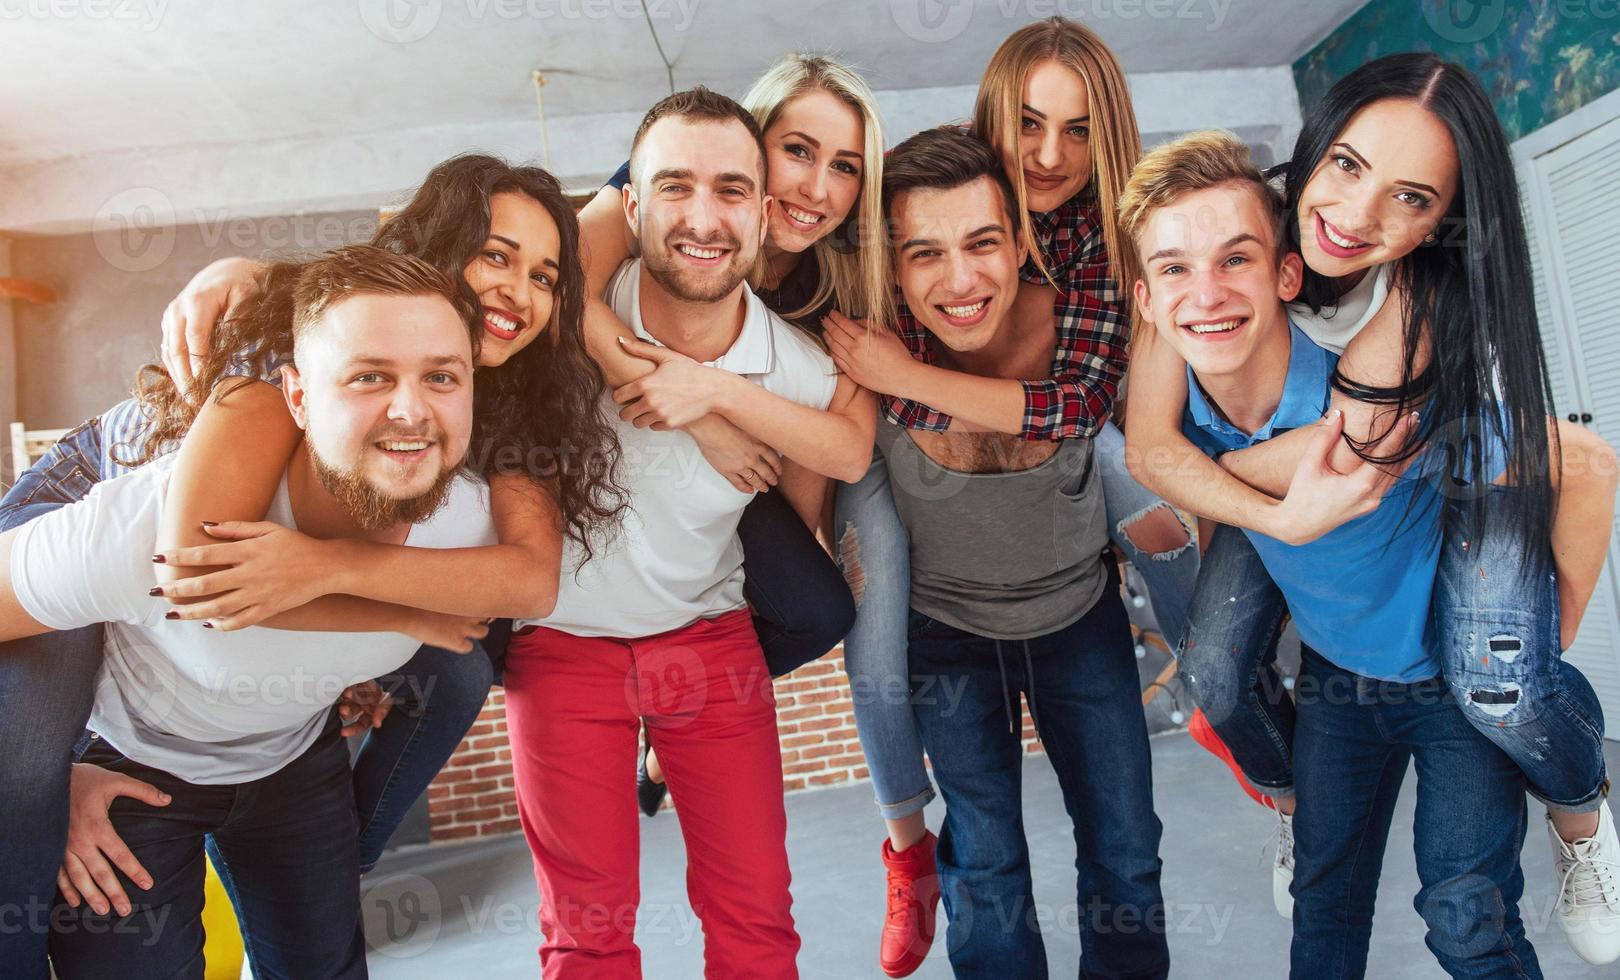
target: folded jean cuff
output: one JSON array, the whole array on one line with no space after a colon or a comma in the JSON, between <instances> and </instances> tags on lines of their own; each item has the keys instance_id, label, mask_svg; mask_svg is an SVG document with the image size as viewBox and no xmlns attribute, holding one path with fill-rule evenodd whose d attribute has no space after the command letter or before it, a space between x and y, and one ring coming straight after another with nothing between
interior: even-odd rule
<instances>
[{"instance_id":1,"label":"folded jean cuff","mask_svg":"<svg viewBox=\"0 0 1620 980\"><path fill-rule=\"evenodd\" d=\"M1549 811L1567 813L1591 813L1600 809L1608 796L1610 784L1606 774L1591 793L1579 800L1570 802L1552 800L1539 793L1532 787L1528 787L1529 793L1539 801L1543 803Z\"/></svg>"},{"instance_id":2,"label":"folded jean cuff","mask_svg":"<svg viewBox=\"0 0 1620 980\"><path fill-rule=\"evenodd\" d=\"M881 817L885 820L898 820L923 810L936 796L934 787L930 784L925 787L923 791L899 803L890 804L878 803Z\"/></svg>"}]
</instances>

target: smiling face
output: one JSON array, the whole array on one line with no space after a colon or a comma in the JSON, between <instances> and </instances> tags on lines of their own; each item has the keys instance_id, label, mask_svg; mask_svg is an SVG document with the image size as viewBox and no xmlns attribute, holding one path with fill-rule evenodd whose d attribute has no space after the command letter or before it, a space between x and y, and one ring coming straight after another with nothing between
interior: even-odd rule
<instances>
[{"instance_id":1,"label":"smiling face","mask_svg":"<svg viewBox=\"0 0 1620 980\"><path fill-rule=\"evenodd\" d=\"M1086 85L1077 73L1059 62L1050 59L1035 66L1025 79L1018 153L1030 212L1052 212L1080 192L1090 182L1093 166L1090 138L1090 106Z\"/></svg>"},{"instance_id":2,"label":"smiling face","mask_svg":"<svg viewBox=\"0 0 1620 980\"><path fill-rule=\"evenodd\" d=\"M466 453L472 425L472 352L467 328L453 306L441 296L362 293L336 302L296 341L296 366L285 369L284 383L294 418L306 433L306 443L324 486L368 530L422 520L442 501L444 491Z\"/></svg>"},{"instance_id":3,"label":"smiling face","mask_svg":"<svg viewBox=\"0 0 1620 980\"><path fill-rule=\"evenodd\" d=\"M530 344L550 325L561 258L558 226L545 207L524 193L509 191L490 196L490 231L484 243L463 269L463 275L481 303L483 333L477 363L480 367L498 366Z\"/></svg>"},{"instance_id":4,"label":"smiling face","mask_svg":"<svg viewBox=\"0 0 1620 980\"><path fill-rule=\"evenodd\" d=\"M786 252L801 253L846 220L861 194L864 165L864 129L862 117L853 106L823 89L812 89L785 104L765 134L768 191L773 203L769 213L768 235L772 246Z\"/></svg>"},{"instance_id":5,"label":"smiling face","mask_svg":"<svg viewBox=\"0 0 1620 980\"><path fill-rule=\"evenodd\" d=\"M1454 142L1444 122L1412 99L1387 99L1370 104L1355 114L1318 164L1300 197L1297 214L1303 258L1312 271L1331 278L1348 276L1403 257L1417 248L1436 227L1451 205L1457 191L1459 165Z\"/></svg>"},{"instance_id":6,"label":"smiling face","mask_svg":"<svg viewBox=\"0 0 1620 980\"><path fill-rule=\"evenodd\" d=\"M671 115L651 125L636 150L636 173L646 176L626 189L626 215L640 242L644 267L655 281L677 298L694 303L717 302L736 290L757 259L763 238L769 197L763 194L761 158L756 140L740 122L696 120Z\"/></svg>"},{"instance_id":7,"label":"smiling face","mask_svg":"<svg viewBox=\"0 0 1620 980\"><path fill-rule=\"evenodd\" d=\"M1184 194L1148 215L1136 239L1145 277L1134 285L1138 309L1199 376L1231 375L1250 362L1255 350L1288 328L1284 303L1298 293L1301 265L1298 255L1288 254L1279 263L1273 221L1254 186L1230 182Z\"/></svg>"},{"instance_id":8,"label":"smiling face","mask_svg":"<svg viewBox=\"0 0 1620 980\"><path fill-rule=\"evenodd\" d=\"M910 310L943 344L956 352L969 353L986 348L1001 328L1018 294L1018 272L1025 254L1014 234L1002 192L989 177L983 177L951 189L918 188L899 194L890 208L897 243L894 256L897 279Z\"/></svg>"}]
</instances>

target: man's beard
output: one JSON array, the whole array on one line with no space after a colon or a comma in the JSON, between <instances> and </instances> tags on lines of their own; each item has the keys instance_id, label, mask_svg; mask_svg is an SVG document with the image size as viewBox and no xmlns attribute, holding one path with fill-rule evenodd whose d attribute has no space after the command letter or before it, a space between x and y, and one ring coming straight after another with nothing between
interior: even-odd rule
<instances>
[{"instance_id":1,"label":"man's beard","mask_svg":"<svg viewBox=\"0 0 1620 980\"><path fill-rule=\"evenodd\" d=\"M674 239L690 239L694 238L678 230L666 238L661 252L649 249L643 249L643 264L655 281L675 298L691 303L713 303L725 298L745 279L752 263L751 259L746 267L742 262L744 256L738 242L730 237L717 237L714 241L705 243L730 250L731 260L726 266L714 272L718 279L697 279L698 271L685 268L676 256L677 249L670 242Z\"/></svg>"},{"instance_id":2,"label":"man's beard","mask_svg":"<svg viewBox=\"0 0 1620 980\"><path fill-rule=\"evenodd\" d=\"M457 474L456 468L443 469L434 483L426 492L411 498L396 498L385 495L357 472L334 467L325 461L311 443L309 450L314 471L322 486L364 532L377 532L402 524L420 524L441 508L446 501L451 483Z\"/></svg>"}]
</instances>

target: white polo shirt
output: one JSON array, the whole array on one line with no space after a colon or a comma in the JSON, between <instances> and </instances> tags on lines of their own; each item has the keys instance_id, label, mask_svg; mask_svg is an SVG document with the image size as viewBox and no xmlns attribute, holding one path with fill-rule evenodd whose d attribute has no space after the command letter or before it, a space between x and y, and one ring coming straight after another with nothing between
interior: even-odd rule
<instances>
[{"instance_id":1,"label":"white polo shirt","mask_svg":"<svg viewBox=\"0 0 1620 980\"><path fill-rule=\"evenodd\" d=\"M175 455L171 454L118 478L100 483L84 498L23 525L14 543L9 567L19 604L39 623L58 630L105 622L105 657L97 681L90 727L130 759L198 784L237 784L269 776L299 756L318 737L329 711L347 686L398 669L421 647L419 641L398 633L298 632L255 627L229 632L205 629L200 622L166 620L170 602L147 595L156 582L152 557ZM457 476L445 505L428 520L411 528L406 543L418 547L475 547L496 543L485 484ZM284 476L265 519L289 527L295 526Z\"/></svg>"},{"instance_id":2,"label":"white polo shirt","mask_svg":"<svg viewBox=\"0 0 1620 980\"><path fill-rule=\"evenodd\" d=\"M620 532L597 549L595 557L576 572L582 552L571 540L566 547L557 605L551 617L531 622L580 636L645 637L679 628L744 607L742 553L735 530L752 494L740 492L705 459L693 438L684 432L639 429L617 418L618 406L606 395L602 407L615 425L622 450L620 475L630 501ZM707 364L733 372L785 398L823 411L830 405L838 382L836 365L812 337L777 316L745 287L746 317L737 341L719 358ZM638 337L657 344L643 325L640 306L640 260L623 264L607 287L604 299Z\"/></svg>"}]
</instances>

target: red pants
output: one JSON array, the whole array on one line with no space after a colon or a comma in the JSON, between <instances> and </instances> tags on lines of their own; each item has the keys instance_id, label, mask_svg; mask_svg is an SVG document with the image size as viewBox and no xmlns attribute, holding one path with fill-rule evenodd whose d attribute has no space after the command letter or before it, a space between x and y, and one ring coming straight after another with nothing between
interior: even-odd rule
<instances>
[{"instance_id":1,"label":"red pants","mask_svg":"<svg viewBox=\"0 0 1620 980\"><path fill-rule=\"evenodd\" d=\"M702 925L707 978L795 978L799 939L791 916L782 771L771 682L748 612L739 611L642 639L584 638L545 628L513 638L505 666L506 707L520 817L534 860L541 898L540 924L546 938L539 949L544 977L601 980L642 975L634 933L639 898L639 818L634 797L638 726L644 718L674 799L687 851L689 900Z\"/></svg>"}]
</instances>

